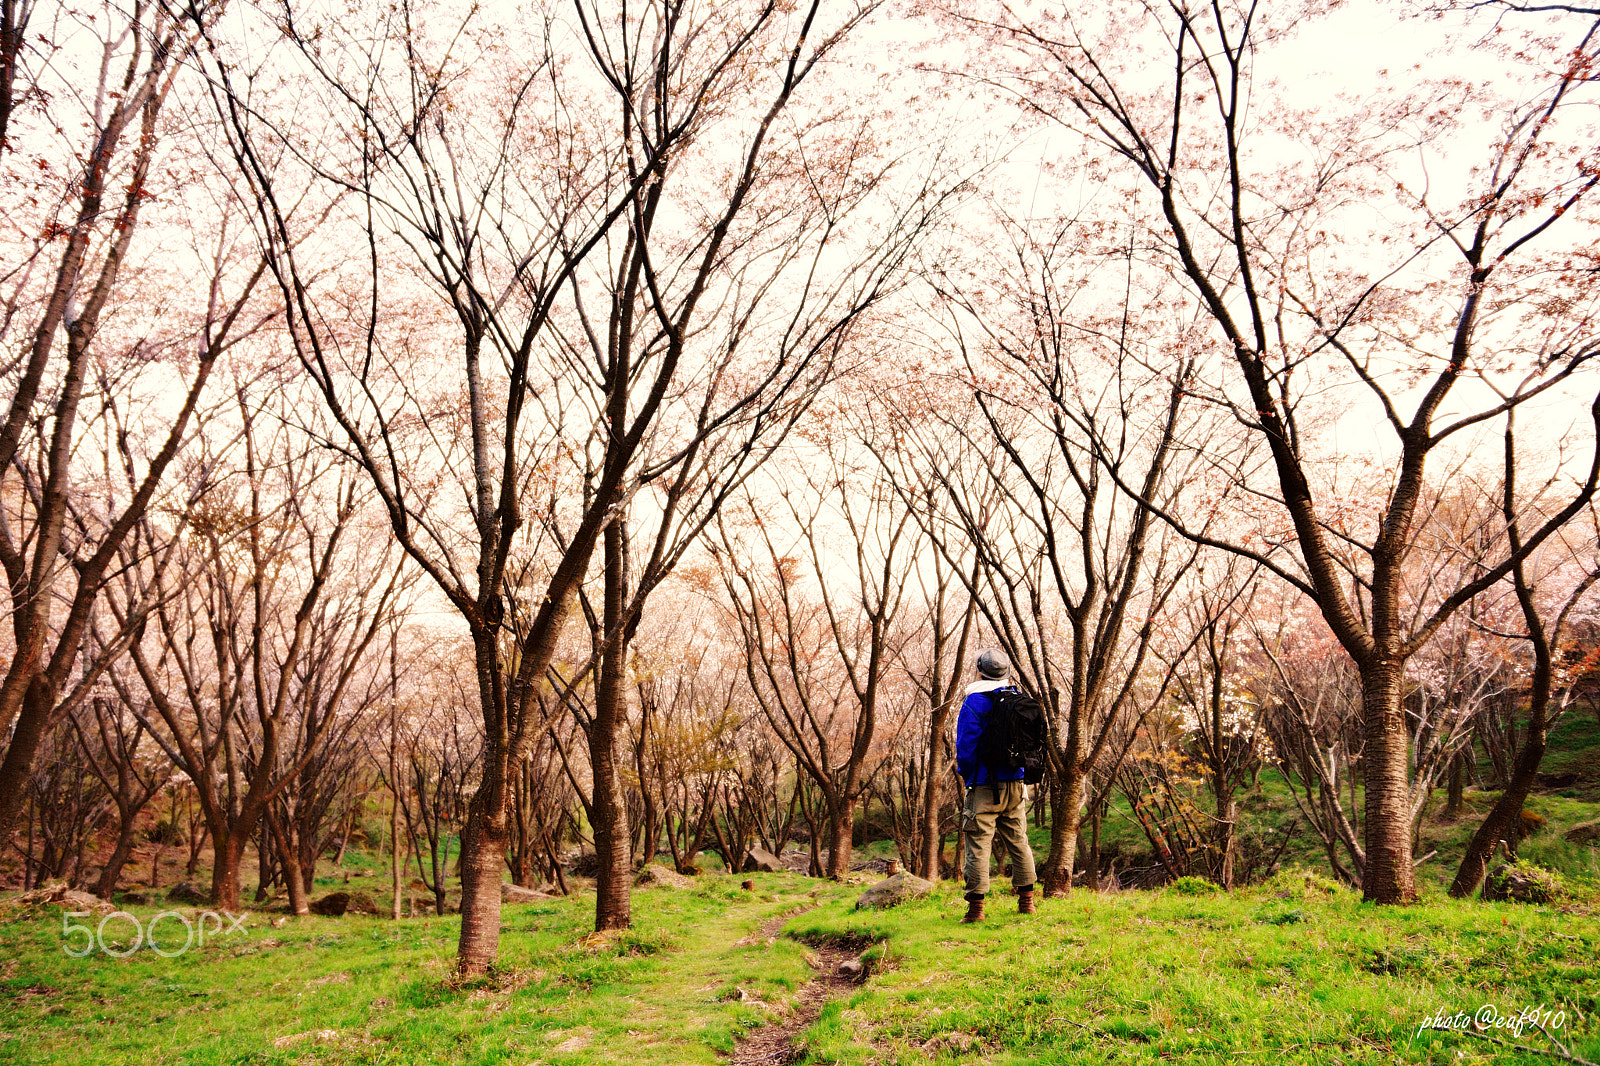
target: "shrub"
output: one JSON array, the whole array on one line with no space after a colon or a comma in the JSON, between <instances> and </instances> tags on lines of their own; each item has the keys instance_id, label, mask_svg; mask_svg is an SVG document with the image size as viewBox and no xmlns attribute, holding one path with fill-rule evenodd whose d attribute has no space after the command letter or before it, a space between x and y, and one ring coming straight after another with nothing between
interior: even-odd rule
<instances>
[{"instance_id":1,"label":"shrub","mask_svg":"<svg viewBox=\"0 0 1600 1066\"><path fill-rule=\"evenodd\" d=\"M1185 876L1177 879L1168 886L1175 893L1188 896L1195 896L1215 894L1220 891L1219 886L1207 879L1190 876Z\"/></svg>"},{"instance_id":2,"label":"shrub","mask_svg":"<svg viewBox=\"0 0 1600 1066\"><path fill-rule=\"evenodd\" d=\"M164 819L159 821L147 831L146 835L148 840L153 843L164 846L180 846L186 843L186 838L181 828L170 820Z\"/></svg>"},{"instance_id":3,"label":"shrub","mask_svg":"<svg viewBox=\"0 0 1600 1066\"><path fill-rule=\"evenodd\" d=\"M1540 904L1551 903L1566 897L1569 893L1559 874L1524 859L1513 863L1497 867L1486 881L1485 898L1493 900L1510 900Z\"/></svg>"},{"instance_id":4,"label":"shrub","mask_svg":"<svg viewBox=\"0 0 1600 1066\"><path fill-rule=\"evenodd\" d=\"M1292 866L1279 872L1263 884L1263 888L1274 892L1283 899L1293 895L1313 895L1332 896L1348 891L1344 885L1318 872L1299 866Z\"/></svg>"}]
</instances>

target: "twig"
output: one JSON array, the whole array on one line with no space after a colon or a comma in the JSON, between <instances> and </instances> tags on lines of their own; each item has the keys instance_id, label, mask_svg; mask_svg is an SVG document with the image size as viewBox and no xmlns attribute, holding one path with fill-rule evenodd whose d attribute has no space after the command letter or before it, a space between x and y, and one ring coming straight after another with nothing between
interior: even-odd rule
<instances>
[{"instance_id":1,"label":"twig","mask_svg":"<svg viewBox=\"0 0 1600 1066\"><path fill-rule=\"evenodd\" d=\"M1104 1031L1064 1016L1050 1016L1045 1022L1049 1023L1063 1021L1076 1026L1099 1037L1110 1039L1110 1034Z\"/></svg>"},{"instance_id":2,"label":"twig","mask_svg":"<svg viewBox=\"0 0 1600 1066\"><path fill-rule=\"evenodd\" d=\"M1540 1031L1554 1042L1559 1050L1546 1049L1519 1044L1468 1029L1454 1030L1469 1036L1521 1051L1544 1055L1587 1066L1597 1066L1597 1064L1574 1055L1552 1037L1543 1027L1539 1025Z\"/></svg>"},{"instance_id":3,"label":"twig","mask_svg":"<svg viewBox=\"0 0 1600 1066\"><path fill-rule=\"evenodd\" d=\"M1531 1019L1534 1026L1553 1044L1568 1059L1575 1062L1583 1062L1587 1061L1578 1058L1563 1044L1536 1019ZM1595 1066L1591 1062L1588 1066Z\"/></svg>"}]
</instances>

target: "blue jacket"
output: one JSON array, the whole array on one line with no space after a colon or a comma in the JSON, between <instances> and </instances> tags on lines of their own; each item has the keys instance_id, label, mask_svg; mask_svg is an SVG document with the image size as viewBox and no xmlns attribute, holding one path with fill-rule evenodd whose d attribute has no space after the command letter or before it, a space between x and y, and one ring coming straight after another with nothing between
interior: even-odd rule
<instances>
[{"instance_id":1,"label":"blue jacket","mask_svg":"<svg viewBox=\"0 0 1600 1066\"><path fill-rule=\"evenodd\" d=\"M956 746L957 768L967 787L998 782L1022 780L1025 772L1021 767L1008 771L993 773L990 768L979 764L980 740L993 702L988 693L1001 689L1014 687L1009 679L979 681L969 685L958 716Z\"/></svg>"}]
</instances>

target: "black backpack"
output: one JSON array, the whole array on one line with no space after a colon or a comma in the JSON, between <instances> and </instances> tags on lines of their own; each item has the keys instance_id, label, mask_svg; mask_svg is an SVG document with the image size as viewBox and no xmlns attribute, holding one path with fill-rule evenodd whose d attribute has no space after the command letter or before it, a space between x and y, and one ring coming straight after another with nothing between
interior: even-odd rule
<instances>
[{"instance_id":1,"label":"black backpack","mask_svg":"<svg viewBox=\"0 0 1600 1066\"><path fill-rule=\"evenodd\" d=\"M1046 762L1047 729L1044 713L1038 702L1020 690L1009 687L989 692L991 706L980 741L980 763L994 771L1005 772L1023 769L1023 782L1034 785L1042 779Z\"/></svg>"}]
</instances>

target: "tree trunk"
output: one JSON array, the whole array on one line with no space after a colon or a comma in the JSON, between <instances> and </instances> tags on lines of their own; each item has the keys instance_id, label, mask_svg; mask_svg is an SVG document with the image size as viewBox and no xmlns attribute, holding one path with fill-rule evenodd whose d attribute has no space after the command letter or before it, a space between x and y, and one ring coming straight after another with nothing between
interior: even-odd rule
<instances>
[{"instance_id":1,"label":"tree trunk","mask_svg":"<svg viewBox=\"0 0 1600 1066\"><path fill-rule=\"evenodd\" d=\"M185 870L185 877L192 880L196 875L200 855L206 840L210 833L210 828L202 819L198 821L190 817L187 821L189 830L188 839L188 853Z\"/></svg>"},{"instance_id":2,"label":"tree trunk","mask_svg":"<svg viewBox=\"0 0 1600 1066\"><path fill-rule=\"evenodd\" d=\"M819 825L819 804L812 799L807 790L808 779L803 768L797 760L795 790L794 795L798 796L801 815L807 825L808 869L808 876L823 877L825 872L821 859L821 849L826 823Z\"/></svg>"},{"instance_id":3,"label":"tree trunk","mask_svg":"<svg viewBox=\"0 0 1600 1066\"><path fill-rule=\"evenodd\" d=\"M485 722L480 783L468 806L467 821L460 834L459 866L461 882L461 921L455 974L462 979L484 976L497 959L500 929L502 868L510 835L508 804L515 798L510 794L507 705L518 697L502 692L502 662L498 626L487 626L474 629L473 638L480 702ZM443 895L443 875L436 871L435 898ZM539 658L542 653L524 646L522 654Z\"/></svg>"},{"instance_id":4,"label":"tree trunk","mask_svg":"<svg viewBox=\"0 0 1600 1066\"><path fill-rule=\"evenodd\" d=\"M1363 897L1365 901L1387 904L1411 903L1416 897L1413 874L1408 772L1408 737L1402 704L1403 660L1376 656L1360 667L1363 695L1365 818L1365 861L1362 880Z\"/></svg>"},{"instance_id":5,"label":"tree trunk","mask_svg":"<svg viewBox=\"0 0 1600 1066\"><path fill-rule=\"evenodd\" d=\"M402 917L402 846L399 830L400 815L398 792L392 796L391 819L391 871L393 892L391 917L397 921Z\"/></svg>"},{"instance_id":6,"label":"tree trunk","mask_svg":"<svg viewBox=\"0 0 1600 1066\"><path fill-rule=\"evenodd\" d=\"M462 892L457 971L461 977L475 977L485 974L497 957L501 906L500 876L504 850L509 835L503 807L497 810L497 799L503 798L503 784L494 770L495 760L485 750L485 778L469 805L468 818L462 836L461 865Z\"/></svg>"},{"instance_id":7,"label":"tree trunk","mask_svg":"<svg viewBox=\"0 0 1600 1066\"><path fill-rule=\"evenodd\" d=\"M638 829L638 845L633 854L634 865L639 866L653 861L659 840L659 831L657 827L657 804L654 790L650 786L651 776L648 764L648 750L651 727L649 701L641 700L640 721L637 741L633 744L634 770L638 781L641 798L641 809Z\"/></svg>"},{"instance_id":8,"label":"tree trunk","mask_svg":"<svg viewBox=\"0 0 1600 1066\"><path fill-rule=\"evenodd\" d=\"M310 913L308 894L299 857L293 853L293 848L283 848L281 853L284 878L290 900L291 912L296 915L306 915Z\"/></svg>"},{"instance_id":9,"label":"tree trunk","mask_svg":"<svg viewBox=\"0 0 1600 1066\"><path fill-rule=\"evenodd\" d=\"M1540 741L1535 743L1530 735L1520 753L1512 779L1471 839L1449 890L1449 895L1454 898L1467 898L1484 878L1495 847L1503 840L1514 853L1517 842L1524 803L1536 782L1537 770L1544 753L1543 730L1539 730Z\"/></svg>"},{"instance_id":10,"label":"tree trunk","mask_svg":"<svg viewBox=\"0 0 1600 1066\"><path fill-rule=\"evenodd\" d=\"M848 877L852 857L854 804L849 798L842 796L827 798L828 828L830 847L827 875L831 880L840 881Z\"/></svg>"},{"instance_id":11,"label":"tree trunk","mask_svg":"<svg viewBox=\"0 0 1600 1066\"><path fill-rule=\"evenodd\" d=\"M652 831L656 820L655 805L652 792L644 783L646 779L641 775L642 808L638 830L638 844L634 858L635 865L641 865L653 861L655 849Z\"/></svg>"},{"instance_id":12,"label":"tree trunk","mask_svg":"<svg viewBox=\"0 0 1600 1066\"><path fill-rule=\"evenodd\" d=\"M1085 882L1093 890L1098 892L1100 885L1100 837L1104 808L1103 803L1093 803L1089 810L1090 830L1090 843L1085 866Z\"/></svg>"},{"instance_id":13,"label":"tree trunk","mask_svg":"<svg viewBox=\"0 0 1600 1066\"><path fill-rule=\"evenodd\" d=\"M270 845L268 838L264 835L257 836L258 861L258 885L255 895L255 902L262 903L268 899L270 886L277 881L276 852Z\"/></svg>"},{"instance_id":14,"label":"tree trunk","mask_svg":"<svg viewBox=\"0 0 1600 1066\"><path fill-rule=\"evenodd\" d=\"M4 757L0 762L0 840L9 840L15 823L23 808L35 757L41 743L55 703L54 693L41 676L36 676L27 684Z\"/></svg>"},{"instance_id":15,"label":"tree trunk","mask_svg":"<svg viewBox=\"0 0 1600 1066\"><path fill-rule=\"evenodd\" d=\"M532 888L535 884L533 872L533 855L530 845L519 840L515 855L516 860L512 870L512 880L514 884L523 887Z\"/></svg>"},{"instance_id":16,"label":"tree trunk","mask_svg":"<svg viewBox=\"0 0 1600 1066\"><path fill-rule=\"evenodd\" d=\"M265 830L270 836L275 846L289 896L291 912L298 916L309 915L308 885L310 880L303 876L303 867L300 854L289 832L275 812L269 811L265 818Z\"/></svg>"},{"instance_id":17,"label":"tree trunk","mask_svg":"<svg viewBox=\"0 0 1600 1066\"><path fill-rule=\"evenodd\" d=\"M1238 813L1238 805L1226 790L1219 790L1216 806L1217 823L1213 841L1216 852L1216 883L1226 890L1231 890L1234 886L1235 835Z\"/></svg>"},{"instance_id":18,"label":"tree trunk","mask_svg":"<svg viewBox=\"0 0 1600 1066\"><path fill-rule=\"evenodd\" d=\"M1447 782L1447 802L1442 814L1442 819L1446 821L1455 821L1462 816L1464 809L1465 751L1458 751L1452 758L1449 766Z\"/></svg>"},{"instance_id":19,"label":"tree trunk","mask_svg":"<svg viewBox=\"0 0 1600 1066\"><path fill-rule=\"evenodd\" d=\"M940 876L939 862L942 840L939 830L942 787L945 775L940 770L945 765L944 750L944 737L946 724L953 700L942 700L942 706L934 709L930 719L928 735L928 762L922 799L920 841L922 846L918 864L918 875L929 881L938 881Z\"/></svg>"},{"instance_id":20,"label":"tree trunk","mask_svg":"<svg viewBox=\"0 0 1600 1066\"><path fill-rule=\"evenodd\" d=\"M601 721L612 716L597 713L590 745L594 784L592 823L597 859L595 929L627 929L631 923L630 902L631 879L629 837L620 778L616 764L614 721Z\"/></svg>"},{"instance_id":21,"label":"tree trunk","mask_svg":"<svg viewBox=\"0 0 1600 1066\"><path fill-rule=\"evenodd\" d=\"M1071 760L1065 760L1066 767L1060 779L1050 789L1051 808L1050 853L1038 873L1045 897L1069 896L1072 886L1072 875L1076 862L1077 841L1084 799L1088 784L1088 776L1072 765Z\"/></svg>"},{"instance_id":22,"label":"tree trunk","mask_svg":"<svg viewBox=\"0 0 1600 1066\"><path fill-rule=\"evenodd\" d=\"M120 808L119 813L120 818L119 833L112 853L103 868L94 891L95 895L104 900L110 900L122 872L133 851L137 809L130 811Z\"/></svg>"},{"instance_id":23,"label":"tree trunk","mask_svg":"<svg viewBox=\"0 0 1600 1066\"><path fill-rule=\"evenodd\" d=\"M36 805L30 796L27 804L26 841L26 848L24 854L24 872L23 887L24 891L31 891L35 886L33 851L35 818ZM154 883L152 877L152 888Z\"/></svg>"},{"instance_id":24,"label":"tree trunk","mask_svg":"<svg viewBox=\"0 0 1600 1066\"><path fill-rule=\"evenodd\" d=\"M625 720L625 676L629 633L623 618L627 589L625 526L619 520L606 527L604 538L605 606L604 621L607 640L596 683L595 716L588 735L593 779L592 820L597 859L595 931L628 928L631 923L630 902L631 876L629 827L617 754L619 735ZM697 841L686 841L686 847L692 851ZM683 860L692 863L692 853Z\"/></svg>"},{"instance_id":25,"label":"tree trunk","mask_svg":"<svg viewBox=\"0 0 1600 1066\"><path fill-rule=\"evenodd\" d=\"M344 821L338 840L338 845L334 858L334 867L341 869L351 833L354 826L354 805L352 802L345 812ZM308 865L314 868L316 862L320 856L308 854L307 859ZM308 836L308 844L315 838Z\"/></svg>"},{"instance_id":26,"label":"tree trunk","mask_svg":"<svg viewBox=\"0 0 1600 1066\"><path fill-rule=\"evenodd\" d=\"M215 842L211 892L213 904L226 911L238 911L240 907L239 891L240 873L245 837L243 833L223 833L213 830L213 837Z\"/></svg>"},{"instance_id":27,"label":"tree trunk","mask_svg":"<svg viewBox=\"0 0 1600 1066\"><path fill-rule=\"evenodd\" d=\"M1552 639L1547 634L1539 617L1522 566L1515 570L1516 587L1533 646L1535 663L1530 695L1530 720L1506 788L1470 841L1449 893L1454 898L1462 898L1470 894L1484 876L1499 841L1506 840L1513 855L1520 839L1523 805L1535 784L1547 744L1547 710L1551 698L1553 679ZM1559 639L1560 622L1556 623L1556 635Z\"/></svg>"}]
</instances>

